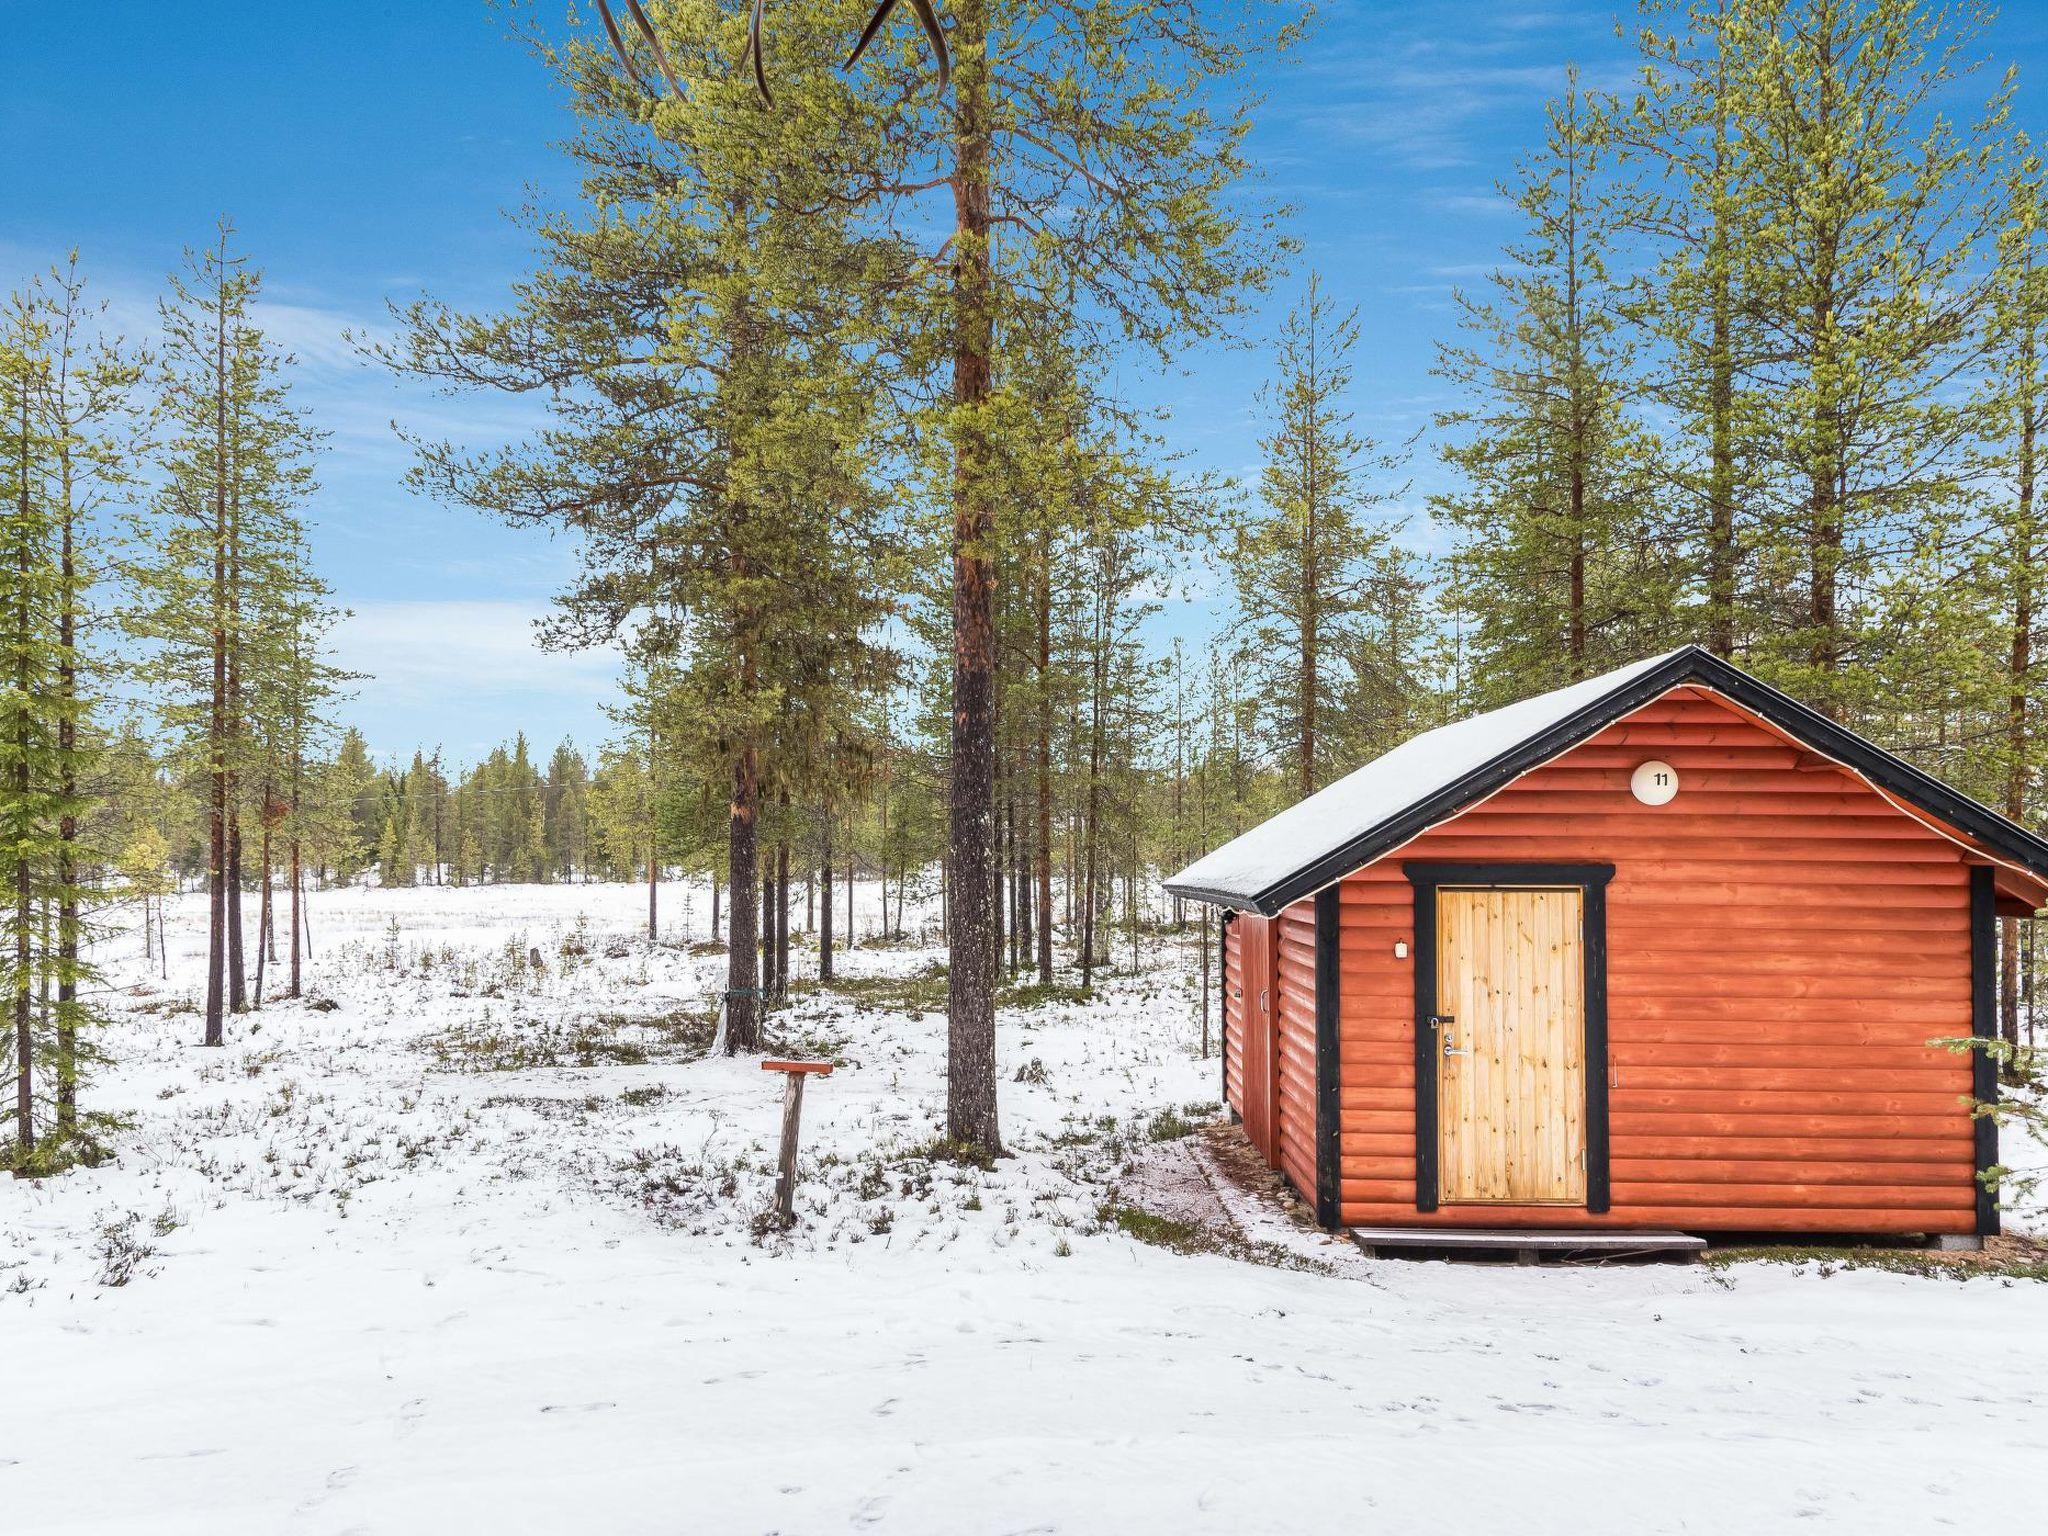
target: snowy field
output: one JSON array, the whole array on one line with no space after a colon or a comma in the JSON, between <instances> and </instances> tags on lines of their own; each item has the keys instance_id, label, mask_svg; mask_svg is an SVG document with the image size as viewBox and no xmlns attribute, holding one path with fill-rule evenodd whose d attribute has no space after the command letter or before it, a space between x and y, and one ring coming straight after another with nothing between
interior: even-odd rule
<instances>
[{"instance_id":1,"label":"snowy field","mask_svg":"<svg viewBox=\"0 0 2048 1536\"><path fill-rule=\"evenodd\" d=\"M864 947L843 958L847 987L804 994L774 1025L784 1048L844 1063L807 1094L799 1226L762 1237L781 1079L702 1052L724 957L638 938L645 892L628 886L320 894L308 1004L233 1019L224 1052L194 1047L201 904L173 906L171 981L152 979L133 940L103 956L123 1010L93 1103L133 1117L114 1164L41 1184L0 1182L0 1531L197 1533L1264 1532L1907 1530L2036 1520L2048 1449L2048 1285L1776 1266L1525 1269L1366 1260L1228 1181L1204 1136L1170 1134L1215 1111L1216 1063L1199 1059L1190 952L1162 945L1096 1003L1005 1008L1000 1027L1002 1115L1015 1154L988 1173L925 1159L941 1120L944 1023L932 949ZM1108 1201L1205 1216L1266 1262L1145 1245L1100 1218ZM707 900L695 891L688 922L703 937Z\"/></svg>"}]
</instances>

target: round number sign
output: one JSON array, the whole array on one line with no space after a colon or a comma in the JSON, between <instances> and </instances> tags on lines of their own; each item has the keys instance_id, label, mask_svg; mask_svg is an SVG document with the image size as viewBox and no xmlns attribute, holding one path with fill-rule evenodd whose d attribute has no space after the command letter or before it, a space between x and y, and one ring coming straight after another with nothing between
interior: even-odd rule
<instances>
[{"instance_id":1,"label":"round number sign","mask_svg":"<svg viewBox=\"0 0 2048 1536\"><path fill-rule=\"evenodd\" d=\"M1655 759L1641 763L1634 771L1631 780L1631 792L1639 802L1652 806L1661 806L1671 801L1678 792L1679 782L1677 773L1669 764Z\"/></svg>"}]
</instances>

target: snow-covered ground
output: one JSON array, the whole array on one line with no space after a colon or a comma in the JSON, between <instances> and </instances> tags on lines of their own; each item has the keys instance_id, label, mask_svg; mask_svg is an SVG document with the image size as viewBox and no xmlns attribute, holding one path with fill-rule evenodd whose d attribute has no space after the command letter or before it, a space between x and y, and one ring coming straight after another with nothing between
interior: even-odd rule
<instances>
[{"instance_id":1,"label":"snow-covered ground","mask_svg":"<svg viewBox=\"0 0 2048 1536\"><path fill-rule=\"evenodd\" d=\"M1222 1178L1205 1138L1167 1135L1216 1105L1216 1063L1198 1059L1191 953L1165 943L1095 1003L1006 1008L1000 1028L1002 1115L1015 1155L987 1173L925 1158L941 1122L944 1025L931 949L864 947L841 959L848 987L804 994L776 1023L784 1048L844 1063L808 1090L798 1228L762 1235L781 1085L754 1062L702 1056L723 957L639 939L645 892L631 886L347 892L316 897L311 992L337 1008L274 1004L232 1023L224 1052L195 1048L199 904L173 907L171 982L150 979L130 939L105 956L123 1010L93 1102L133 1117L115 1164L39 1184L0 1182L0 1532L932 1532L1568 1531L1897 1530L2035 1518L2048 1450L2048 1285L1780 1267L1527 1269L1366 1260ZM1279 1265L1145 1246L1099 1218L1113 1191L1129 1204L1216 1215ZM702 938L709 903L696 891L688 922Z\"/></svg>"}]
</instances>

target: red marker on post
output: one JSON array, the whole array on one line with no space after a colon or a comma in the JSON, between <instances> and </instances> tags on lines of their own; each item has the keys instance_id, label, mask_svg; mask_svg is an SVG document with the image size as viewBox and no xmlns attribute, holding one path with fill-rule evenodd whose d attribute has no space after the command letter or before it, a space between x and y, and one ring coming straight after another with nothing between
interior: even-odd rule
<instances>
[{"instance_id":1,"label":"red marker on post","mask_svg":"<svg viewBox=\"0 0 2048 1536\"><path fill-rule=\"evenodd\" d=\"M786 1229L794 1224L793 1199L798 1138L804 1079L810 1075L829 1076L834 1067L829 1062L806 1062L770 1059L762 1062L763 1071L780 1072L785 1075L784 1107L779 1166L775 1196L776 1221L779 1227Z\"/></svg>"}]
</instances>

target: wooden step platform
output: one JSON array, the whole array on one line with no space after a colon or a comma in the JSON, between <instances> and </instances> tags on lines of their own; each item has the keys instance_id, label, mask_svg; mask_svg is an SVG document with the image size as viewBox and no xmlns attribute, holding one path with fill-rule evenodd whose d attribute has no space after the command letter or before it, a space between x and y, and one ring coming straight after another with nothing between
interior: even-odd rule
<instances>
[{"instance_id":1,"label":"wooden step platform","mask_svg":"<svg viewBox=\"0 0 2048 1536\"><path fill-rule=\"evenodd\" d=\"M1513 1258L1518 1264L1533 1265L1549 1259L1565 1262L1651 1258L1696 1259L1706 1246L1704 1238L1678 1232L1599 1229L1547 1229L1501 1230L1450 1228L1388 1228L1358 1227L1349 1229L1353 1241L1369 1256L1438 1256L1472 1258Z\"/></svg>"}]
</instances>

